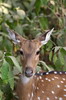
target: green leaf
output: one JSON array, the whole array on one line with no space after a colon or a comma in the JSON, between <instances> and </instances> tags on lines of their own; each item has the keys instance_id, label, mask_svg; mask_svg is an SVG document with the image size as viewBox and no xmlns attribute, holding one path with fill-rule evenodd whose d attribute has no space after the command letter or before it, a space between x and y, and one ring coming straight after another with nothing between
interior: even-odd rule
<instances>
[{"instance_id":1,"label":"green leaf","mask_svg":"<svg viewBox=\"0 0 66 100\"><path fill-rule=\"evenodd\" d=\"M49 54L49 60L52 61L52 50Z\"/></svg>"},{"instance_id":2,"label":"green leaf","mask_svg":"<svg viewBox=\"0 0 66 100\"><path fill-rule=\"evenodd\" d=\"M3 97L3 93L0 89L0 100L4 100L2 99Z\"/></svg>"},{"instance_id":3,"label":"green leaf","mask_svg":"<svg viewBox=\"0 0 66 100\"><path fill-rule=\"evenodd\" d=\"M58 59L56 54L54 54L53 59L54 65L56 63L57 59Z\"/></svg>"},{"instance_id":4,"label":"green leaf","mask_svg":"<svg viewBox=\"0 0 66 100\"><path fill-rule=\"evenodd\" d=\"M46 67L48 70L49 71L55 70L51 67L51 69L44 61L40 61L40 63L44 66L42 67Z\"/></svg>"},{"instance_id":5,"label":"green leaf","mask_svg":"<svg viewBox=\"0 0 66 100\"><path fill-rule=\"evenodd\" d=\"M42 6L47 5L48 1L49 0L41 0L41 2Z\"/></svg>"},{"instance_id":6,"label":"green leaf","mask_svg":"<svg viewBox=\"0 0 66 100\"><path fill-rule=\"evenodd\" d=\"M36 0L35 6L36 10L36 14L38 14L40 10L41 2L41 0Z\"/></svg>"},{"instance_id":7,"label":"green leaf","mask_svg":"<svg viewBox=\"0 0 66 100\"><path fill-rule=\"evenodd\" d=\"M16 66L20 73L21 71L22 73L21 68L18 62L14 56L9 56L8 57L12 59L10 60L12 60L14 65Z\"/></svg>"},{"instance_id":8,"label":"green leaf","mask_svg":"<svg viewBox=\"0 0 66 100\"><path fill-rule=\"evenodd\" d=\"M15 28L16 31L22 35L23 35L23 32L22 25L18 23L16 27Z\"/></svg>"},{"instance_id":9,"label":"green leaf","mask_svg":"<svg viewBox=\"0 0 66 100\"><path fill-rule=\"evenodd\" d=\"M11 69L10 69L8 73L8 80L11 88L13 91L14 85L14 77L12 72Z\"/></svg>"},{"instance_id":10,"label":"green leaf","mask_svg":"<svg viewBox=\"0 0 66 100\"><path fill-rule=\"evenodd\" d=\"M1 60L3 56L3 52L1 50L0 52L0 60Z\"/></svg>"},{"instance_id":11,"label":"green leaf","mask_svg":"<svg viewBox=\"0 0 66 100\"><path fill-rule=\"evenodd\" d=\"M59 59L57 59L57 61L55 63L56 70L60 71L62 67L62 65Z\"/></svg>"},{"instance_id":12,"label":"green leaf","mask_svg":"<svg viewBox=\"0 0 66 100\"><path fill-rule=\"evenodd\" d=\"M54 51L57 52L61 47L60 46L56 46Z\"/></svg>"},{"instance_id":13,"label":"green leaf","mask_svg":"<svg viewBox=\"0 0 66 100\"><path fill-rule=\"evenodd\" d=\"M61 52L59 52L58 55L59 55L59 59L62 65L64 65L64 58Z\"/></svg>"},{"instance_id":14,"label":"green leaf","mask_svg":"<svg viewBox=\"0 0 66 100\"><path fill-rule=\"evenodd\" d=\"M4 59L1 71L2 79L5 83L8 83L8 75L9 69L9 65L5 59Z\"/></svg>"},{"instance_id":15,"label":"green leaf","mask_svg":"<svg viewBox=\"0 0 66 100\"><path fill-rule=\"evenodd\" d=\"M48 29L48 22L47 18L42 17L38 20L40 20L40 25L43 30L46 29Z\"/></svg>"},{"instance_id":16,"label":"green leaf","mask_svg":"<svg viewBox=\"0 0 66 100\"><path fill-rule=\"evenodd\" d=\"M60 51L64 57L66 55L66 51L65 48L61 48Z\"/></svg>"},{"instance_id":17,"label":"green leaf","mask_svg":"<svg viewBox=\"0 0 66 100\"><path fill-rule=\"evenodd\" d=\"M47 49L45 50L50 51L53 45L51 41L50 41L46 44L47 48Z\"/></svg>"},{"instance_id":18,"label":"green leaf","mask_svg":"<svg viewBox=\"0 0 66 100\"><path fill-rule=\"evenodd\" d=\"M41 67L39 66L37 66L36 71L37 72L41 71Z\"/></svg>"}]
</instances>

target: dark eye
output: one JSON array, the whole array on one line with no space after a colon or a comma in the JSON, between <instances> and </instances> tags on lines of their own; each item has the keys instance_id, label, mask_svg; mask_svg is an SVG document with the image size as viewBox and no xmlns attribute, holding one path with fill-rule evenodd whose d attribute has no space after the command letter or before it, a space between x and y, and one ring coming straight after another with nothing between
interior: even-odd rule
<instances>
[{"instance_id":1,"label":"dark eye","mask_svg":"<svg viewBox=\"0 0 66 100\"><path fill-rule=\"evenodd\" d=\"M18 49L17 54L19 54L23 55L23 51L22 50L19 50Z\"/></svg>"},{"instance_id":2,"label":"dark eye","mask_svg":"<svg viewBox=\"0 0 66 100\"><path fill-rule=\"evenodd\" d=\"M36 52L36 55L39 55L40 54L40 50Z\"/></svg>"},{"instance_id":3,"label":"dark eye","mask_svg":"<svg viewBox=\"0 0 66 100\"><path fill-rule=\"evenodd\" d=\"M23 51L20 50L20 54L23 55Z\"/></svg>"}]
</instances>

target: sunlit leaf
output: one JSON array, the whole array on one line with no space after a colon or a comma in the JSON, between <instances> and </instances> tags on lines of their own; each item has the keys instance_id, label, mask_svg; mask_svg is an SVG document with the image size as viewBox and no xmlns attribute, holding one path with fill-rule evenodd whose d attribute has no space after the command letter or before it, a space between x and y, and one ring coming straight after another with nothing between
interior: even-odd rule
<instances>
[{"instance_id":1,"label":"sunlit leaf","mask_svg":"<svg viewBox=\"0 0 66 100\"><path fill-rule=\"evenodd\" d=\"M10 7L12 6L6 3L0 3L0 6L4 6L8 8L12 8Z\"/></svg>"},{"instance_id":2,"label":"sunlit leaf","mask_svg":"<svg viewBox=\"0 0 66 100\"><path fill-rule=\"evenodd\" d=\"M5 14L8 14L8 9L3 6L0 8L2 8L2 12Z\"/></svg>"},{"instance_id":3,"label":"sunlit leaf","mask_svg":"<svg viewBox=\"0 0 66 100\"><path fill-rule=\"evenodd\" d=\"M46 67L48 70L49 71L55 70L51 67L51 69L44 61L40 61L40 63L44 66L42 67Z\"/></svg>"},{"instance_id":4,"label":"sunlit leaf","mask_svg":"<svg viewBox=\"0 0 66 100\"><path fill-rule=\"evenodd\" d=\"M55 4L54 0L50 0L50 2L52 5L56 5Z\"/></svg>"},{"instance_id":5,"label":"sunlit leaf","mask_svg":"<svg viewBox=\"0 0 66 100\"><path fill-rule=\"evenodd\" d=\"M21 68L18 62L14 56L9 56L8 57L12 59L10 60L12 60L14 64L17 68L19 71L19 72L23 72L21 70Z\"/></svg>"},{"instance_id":6,"label":"sunlit leaf","mask_svg":"<svg viewBox=\"0 0 66 100\"><path fill-rule=\"evenodd\" d=\"M16 7L17 13L21 19L24 19L25 15L26 15L24 10L20 9L17 9Z\"/></svg>"}]
</instances>

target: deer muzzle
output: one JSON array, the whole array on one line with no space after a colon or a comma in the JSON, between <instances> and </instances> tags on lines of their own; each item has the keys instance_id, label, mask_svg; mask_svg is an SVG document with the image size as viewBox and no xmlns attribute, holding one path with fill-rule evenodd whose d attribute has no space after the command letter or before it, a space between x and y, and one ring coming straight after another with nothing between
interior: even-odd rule
<instances>
[{"instance_id":1,"label":"deer muzzle","mask_svg":"<svg viewBox=\"0 0 66 100\"><path fill-rule=\"evenodd\" d=\"M33 69L30 67L26 67L25 70L25 76L27 77L31 77L33 74Z\"/></svg>"}]
</instances>

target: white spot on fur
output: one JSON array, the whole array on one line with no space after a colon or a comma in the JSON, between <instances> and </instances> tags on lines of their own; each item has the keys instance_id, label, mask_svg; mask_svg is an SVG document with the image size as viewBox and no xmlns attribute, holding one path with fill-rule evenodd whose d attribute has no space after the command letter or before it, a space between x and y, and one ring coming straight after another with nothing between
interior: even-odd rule
<instances>
[{"instance_id":1,"label":"white spot on fur","mask_svg":"<svg viewBox=\"0 0 66 100\"><path fill-rule=\"evenodd\" d=\"M47 76L49 73L50 72L46 72Z\"/></svg>"},{"instance_id":2,"label":"white spot on fur","mask_svg":"<svg viewBox=\"0 0 66 100\"><path fill-rule=\"evenodd\" d=\"M57 76L54 76L54 78L59 79Z\"/></svg>"},{"instance_id":3,"label":"white spot on fur","mask_svg":"<svg viewBox=\"0 0 66 100\"><path fill-rule=\"evenodd\" d=\"M64 94L64 97L66 97L66 94Z\"/></svg>"},{"instance_id":4,"label":"white spot on fur","mask_svg":"<svg viewBox=\"0 0 66 100\"><path fill-rule=\"evenodd\" d=\"M53 94L56 92L52 91L50 92Z\"/></svg>"},{"instance_id":5,"label":"white spot on fur","mask_svg":"<svg viewBox=\"0 0 66 100\"><path fill-rule=\"evenodd\" d=\"M40 73L38 72L37 72L38 74Z\"/></svg>"},{"instance_id":6,"label":"white spot on fur","mask_svg":"<svg viewBox=\"0 0 66 100\"><path fill-rule=\"evenodd\" d=\"M63 90L66 91L66 89Z\"/></svg>"},{"instance_id":7,"label":"white spot on fur","mask_svg":"<svg viewBox=\"0 0 66 100\"><path fill-rule=\"evenodd\" d=\"M61 79L65 81L66 79L64 78Z\"/></svg>"},{"instance_id":8,"label":"white spot on fur","mask_svg":"<svg viewBox=\"0 0 66 100\"><path fill-rule=\"evenodd\" d=\"M60 88L60 85L57 85L58 88Z\"/></svg>"},{"instance_id":9,"label":"white spot on fur","mask_svg":"<svg viewBox=\"0 0 66 100\"><path fill-rule=\"evenodd\" d=\"M44 91L41 92L44 94Z\"/></svg>"},{"instance_id":10,"label":"white spot on fur","mask_svg":"<svg viewBox=\"0 0 66 100\"><path fill-rule=\"evenodd\" d=\"M39 79L39 77L37 77L37 82Z\"/></svg>"},{"instance_id":11,"label":"white spot on fur","mask_svg":"<svg viewBox=\"0 0 66 100\"><path fill-rule=\"evenodd\" d=\"M45 80L48 80L48 78L45 78Z\"/></svg>"},{"instance_id":12,"label":"white spot on fur","mask_svg":"<svg viewBox=\"0 0 66 100\"><path fill-rule=\"evenodd\" d=\"M28 94L28 97L30 97L30 94Z\"/></svg>"},{"instance_id":13,"label":"white spot on fur","mask_svg":"<svg viewBox=\"0 0 66 100\"><path fill-rule=\"evenodd\" d=\"M66 87L66 85L63 86Z\"/></svg>"},{"instance_id":14,"label":"white spot on fur","mask_svg":"<svg viewBox=\"0 0 66 100\"><path fill-rule=\"evenodd\" d=\"M33 91L32 93L32 98L33 96Z\"/></svg>"},{"instance_id":15,"label":"white spot on fur","mask_svg":"<svg viewBox=\"0 0 66 100\"><path fill-rule=\"evenodd\" d=\"M54 78L51 79L54 80Z\"/></svg>"},{"instance_id":16,"label":"white spot on fur","mask_svg":"<svg viewBox=\"0 0 66 100\"><path fill-rule=\"evenodd\" d=\"M37 90L39 90L39 87L37 87Z\"/></svg>"},{"instance_id":17,"label":"white spot on fur","mask_svg":"<svg viewBox=\"0 0 66 100\"><path fill-rule=\"evenodd\" d=\"M43 74L44 73L41 73L41 77Z\"/></svg>"},{"instance_id":18,"label":"white spot on fur","mask_svg":"<svg viewBox=\"0 0 66 100\"><path fill-rule=\"evenodd\" d=\"M62 72L58 72L61 74L62 74Z\"/></svg>"},{"instance_id":19,"label":"white spot on fur","mask_svg":"<svg viewBox=\"0 0 66 100\"><path fill-rule=\"evenodd\" d=\"M40 97L38 97L38 100L40 100Z\"/></svg>"},{"instance_id":20,"label":"white spot on fur","mask_svg":"<svg viewBox=\"0 0 66 100\"><path fill-rule=\"evenodd\" d=\"M63 100L62 96L61 98L60 96L59 100Z\"/></svg>"},{"instance_id":21,"label":"white spot on fur","mask_svg":"<svg viewBox=\"0 0 66 100\"><path fill-rule=\"evenodd\" d=\"M41 80L41 82L44 82L44 80Z\"/></svg>"},{"instance_id":22,"label":"white spot on fur","mask_svg":"<svg viewBox=\"0 0 66 100\"><path fill-rule=\"evenodd\" d=\"M48 79L49 82L52 80Z\"/></svg>"},{"instance_id":23,"label":"white spot on fur","mask_svg":"<svg viewBox=\"0 0 66 100\"><path fill-rule=\"evenodd\" d=\"M55 74L57 74L56 70L54 73Z\"/></svg>"},{"instance_id":24,"label":"white spot on fur","mask_svg":"<svg viewBox=\"0 0 66 100\"><path fill-rule=\"evenodd\" d=\"M62 80L61 83L64 83Z\"/></svg>"},{"instance_id":25,"label":"white spot on fur","mask_svg":"<svg viewBox=\"0 0 66 100\"><path fill-rule=\"evenodd\" d=\"M59 97L55 96L55 100L56 99Z\"/></svg>"},{"instance_id":26,"label":"white spot on fur","mask_svg":"<svg viewBox=\"0 0 66 100\"><path fill-rule=\"evenodd\" d=\"M48 98L47 96L46 100L50 100L49 96Z\"/></svg>"},{"instance_id":27,"label":"white spot on fur","mask_svg":"<svg viewBox=\"0 0 66 100\"><path fill-rule=\"evenodd\" d=\"M42 79L41 75L39 78Z\"/></svg>"}]
</instances>

